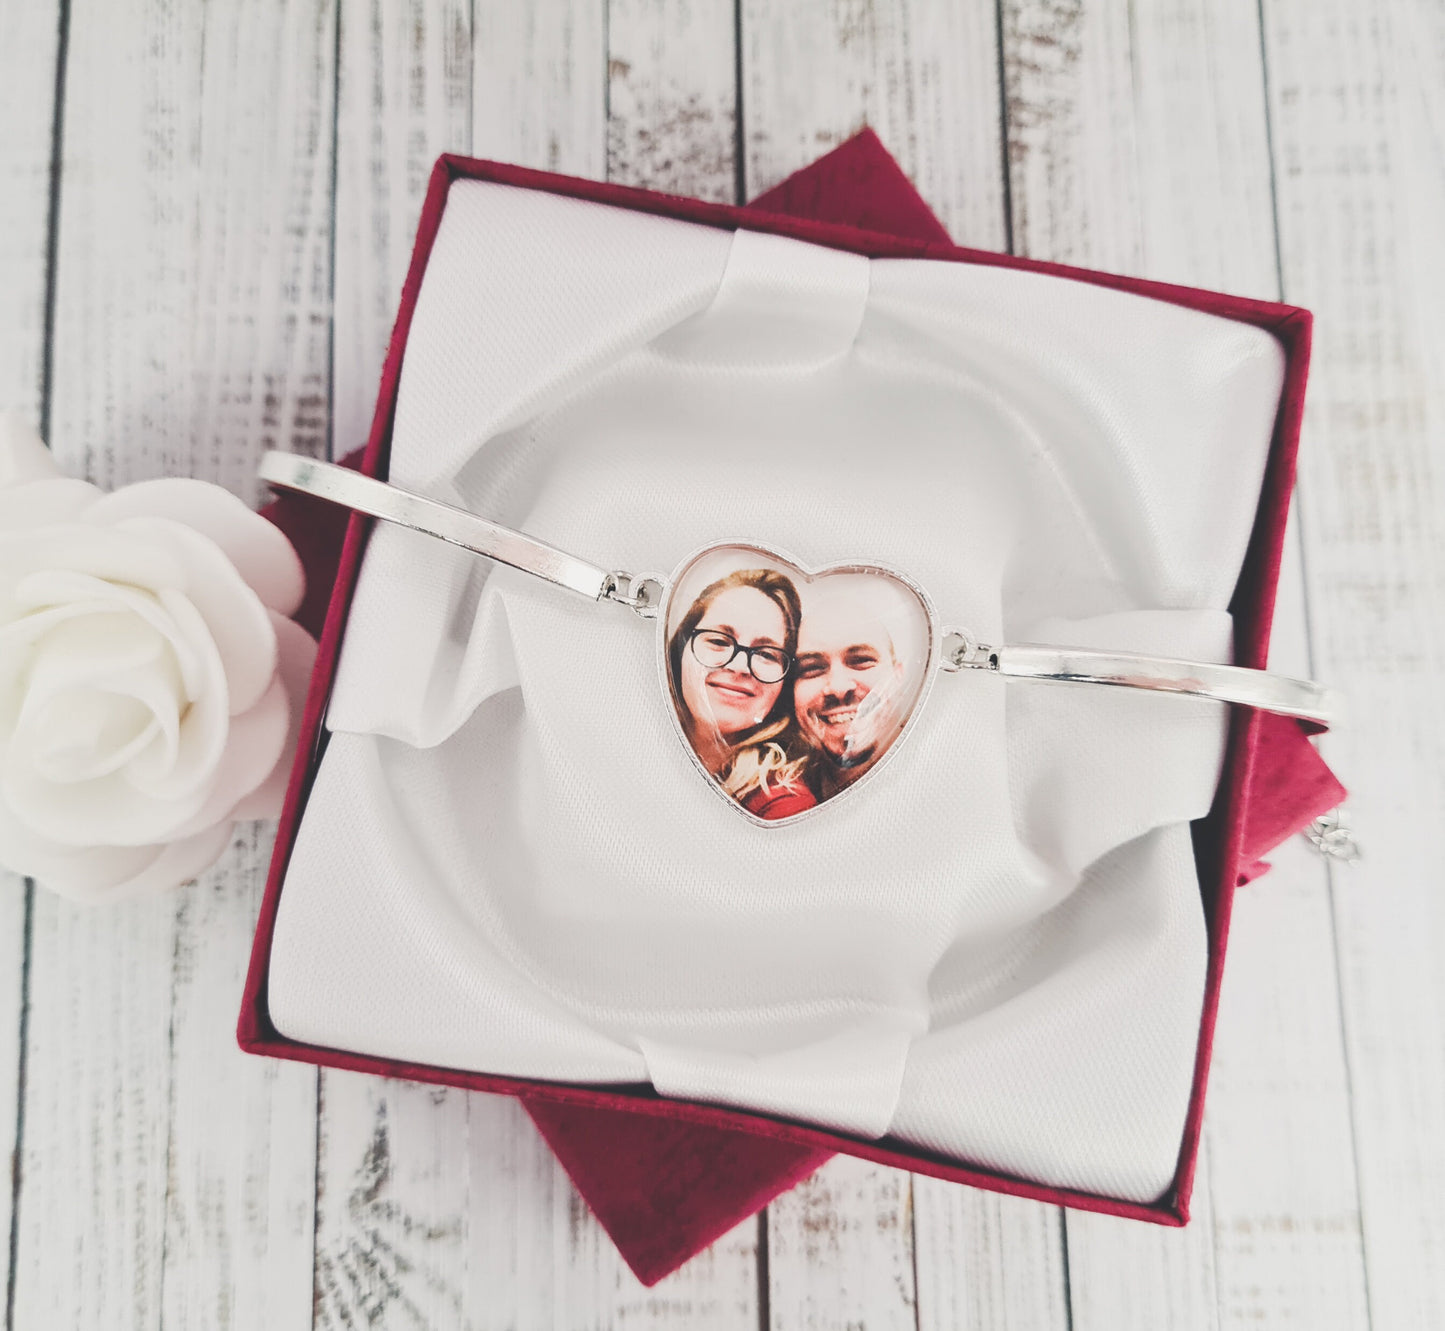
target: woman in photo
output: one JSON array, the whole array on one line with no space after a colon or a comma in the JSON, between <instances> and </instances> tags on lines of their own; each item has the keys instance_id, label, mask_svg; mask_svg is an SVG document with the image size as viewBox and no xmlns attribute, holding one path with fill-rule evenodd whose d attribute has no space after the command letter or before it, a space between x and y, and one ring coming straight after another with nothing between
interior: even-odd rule
<instances>
[{"instance_id":1,"label":"woman in photo","mask_svg":"<svg viewBox=\"0 0 1445 1331\"><path fill-rule=\"evenodd\" d=\"M801 618L800 600L791 579L773 569L738 569L704 587L672 632L668 654L674 700L693 751L729 794L751 813L766 820L790 817L816 804L816 799L802 778L809 754L799 737L793 711L793 668Z\"/></svg>"}]
</instances>

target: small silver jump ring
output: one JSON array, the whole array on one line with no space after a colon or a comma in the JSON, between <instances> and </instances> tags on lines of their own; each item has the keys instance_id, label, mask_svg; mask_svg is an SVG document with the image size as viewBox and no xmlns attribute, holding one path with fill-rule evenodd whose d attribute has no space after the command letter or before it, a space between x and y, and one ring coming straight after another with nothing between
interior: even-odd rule
<instances>
[{"instance_id":1,"label":"small silver jump ring","mask_svg":"<svg viewBox=\"0 0 1445 1331\"><path fill-rule=\"evenodd\" d=\"M997 669L993 649L984 646L963 629L949 629L943 632L939 668L952 673L968 668Z\"/></svg>"},{"instance_id":2,"label":"small silver jump ring","mask_svg":"<svg viewBox=\"0 0 1445 1331\"><path fill-rule=\"evenodd\" d=\"M666 585L665 580L661 575L648 573L632 574L621 571L615 571L608 574L601 598L611 600L632 610L642 619L656 618Z\"/></svg>"},{"instance_id":3,"label":"small silver jump ring","mask_svg":"<svg viewBox=\"0 0 1445 1331\"><path fill-rule=\"evenodd\" d=\"M633 576L628 583L627 595L630 606L642 619L656 619L665 589L665 581L660 575L643 573Z\"/></svg>"}]
</instances>

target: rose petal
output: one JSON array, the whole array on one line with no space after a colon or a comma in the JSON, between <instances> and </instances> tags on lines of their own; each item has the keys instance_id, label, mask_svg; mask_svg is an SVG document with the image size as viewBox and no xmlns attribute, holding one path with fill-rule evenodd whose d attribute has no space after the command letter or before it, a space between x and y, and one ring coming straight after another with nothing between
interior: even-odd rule
<instances>
[{"instance_id":1,"label":"rose petal","mask_svg":"<svg viewBox=\"0 0 1445 1331\"><path fill-rule=\"evenodd\" d=\"M54 874L32 874L40 885L71 901L87 905L119 903L173 889L199 876L215 862L229 845L234 824L228 820L192 837L160 845L143 847L123 855L114 848L104 847L74 855L72 864L56 864ZM126 856L134 854L143 857L131 862Z\"/></svg>"},{"instance_id":2,"label":"rose petal","mask_svg":"<svg viewBox=\"0 0 1445 1331\"><path fill-rule=\"evenodd\" d=\"M45 635L30 655L28 683L14 732L27 749L41 777L58 784L95 779L117 771L154 743L166 768L172 766L179 744L180 719L185 700L174 654L163 636L134 615L108 613L67 620Z\"/></svg>"},{"instance_id":3,"label":"rose petal","mask_svg":"<svg viewBox=\"0 0 1445 1331\"><path fill-rule=\"evenodd\" d=\"M241 800L265 781L276 766L285 748L287 737L289 710L285 685L278 674L256 705L242 715L231 718L230 733L207 801L187 823L177 828L171 835L179 837L195 834L223 819L234 820L233 811Z\"/></svg>"},{"instance_id":4,"label":"rose petal","mask_svg":"<svg viewBox=\"0 0 1445 1331\"><path fill-rule=\"evenodd\" d=\"M179 672L165 637L151 625L134 614L112 611L63 619L39 637L32 654L32 668L36 675L35 686L55 691L97 685L109 677L160 664L164 657L165 667L179 688Z\"/></svg>"},{"instance_id":5,"label":"rose petal","mask_svg":"<svg viewBox=\"0 0 1445 1331\"><path fill-rule=\"evenodd\" d=\"M30 481L47 479L59 475L59 470L39 434L18 411L0 412L0 488L17 486Z\"/></svg>"},{"instance_id":6,"label":"rose petal","mask_svg":"<svg viewBox=\"0 0 1445 1331\"><path fill-rule=\"evenodd\" d=\"M95 486L82 480L61 477L36 480L11 487L0 484L0 532L29 529L48 524L72 521L80 517L103 493Z\"/></svg>"},{"instance_id":7,"label":"rose petal","mask_svg":"<svg viewBox=\"0 0 1445 1331\"><path fill-rule=\"evenodd\" d=\"M227 820L193 836L164 844L158 857L140 872L105 892L104 901L126 901L176 888L195 879L212 866L229 846L235 823Z\"/></svg>"},{"instance_id":8,"label":"rose petal","mask_svg":"<svg viewBox=\"0 0 1445 1331\"><path fill-rule=\"evenodd\" d=\"M239 714L254 706L276 672L276 640L266 608L216 544L186 525L158 517L127 519L123 529L134 534L143 533L170 546L179 555L188 572L185 588L186 598L201 615L220 654L228 683L232 714Z\"/></svg>"},{"instance_id":9,"label":"rose petal","mask_svg":"<svg viewBox=\"0 0 1445 1331\"><path fill-rule=\"evenodd\" d=\"M116 529L97 529L83 523L67 523L0 534L0 588L10 586L10 597L20 606L32 608L74 598L72 594L48 592L46 574L79 573L105 582L154 591L167 587L180 589L187 585L187 566L168 545Z\"/></svg>"},{"instance_id":10,"label":"rose petal","mask_svg":"<svg viewBox=\"0 0 1445 1331\"><path fill-rule=\"evenodd\" d=\"M292 621L273 616L273 622L277 637L279 662L278 675L285 688L289 705L289 723L286 738L280 756L265 781L236 805L231 815L238 821L278 817L283 805L299 738L305 703L317 652L317 644L306 631Z\"/></svg>"},{"instance_id":11,"label":"rose petal","mask_svg":"<svg viewBox=\"0 0 1445 1331\"><path fill-rule=\"evenodd\" d=\"M86 515L88 522L118 523L137 517L162 517L192 528L215 543L266 607L288 616L298 608L304 596L304 571L296 552L278 528L245 505L238 497L215 485L188 478L166 478L129 485L102 498Z\"/></svg>"},{"instance_id":12,"label":"rose petal","mask_svg":"<svg viewBox=\"0 0 1445 1331\"><path fill-rule=\"evenodd\" d=\"M160 623L170 639L192 649L196 664L195 691L183 713L173 763L162 764L154 747L145 749L120 771L91 781L71 784L47 781L35 767L42 744L36 735L18 729L2 759L0 795L35 833L63 846L109 845L134 846L164 841L192 818L208 798L225 744L229 722L227 686L219 655L196 609L179 593L163 591L158 608L150 595L101 583L112 604L133 600L142 608L160 612ZM77 575L55 575L93 583Z\"/></svg>"},{"instance_id":13,"label":"rose petal","mask_svg":"<svg viewBox=\"0 0 1445 1331\"><path fill-rule=\"evenodd\" d=\"M199 650L203 676L182 719L180 741L174 762L167 768L153 767L145 761L150 755L142 755L125 772L132 784L159 800L183 797L199 787L208 791L221 758L228 733L230 708L227 679L217 650L196 608L180 594L165 592L161 602L188 642Z\"/></svg>"},{"instance_id":14,"label":"rose petal","mask_svg":"<svg viewBox=\"0 0 1445 1331\"><path fill-rule=\"evenodd\" d=\"M83 574L57 572L29 574L14 590L17 604L43 606L0 627L0 647L12 648L21 643L34 641L60 621L97 613L133 613L166 638L175 654L187 698L195 698L205 686L202 658L206 651L215 649L203 621L192 611L186 622L200 633L195 644L166 608L164 597Z\"/></svg>"},{"instance_id":15,"label":"rose petal","mask_svg":"<svg viewBox=\"0 0 1445 1331\"><path fill-rule=\"evenodd\" d=\"M70 692L52 700L48 706L37 710L41 719L32 723L43 743L34 745L32 761L39 775L60 786L103 778L121 769L142 750L163 736L161 723L147 707L134 697L92 689Z\"/></svg>"},{"instance_id":16,"label":"rose petal","mask_svg":"<svg viewBox=\"0 0 1445 1331\"><path fill-rule=\"evenodd\" d=\"M34 834L0 801L0 864L19 875L33 878L59 895L78 900L90 898L141 874L161 856L161 846L115 847L72 847L58 846Z\"/></svg>"},{"instance_id":17,"label":"rose petal","mask_svg":"<svg viewBox=\"0 0 1445 1331\"><path fill-rule=\"evenodd\" d=\"M165 841L194 815L209 794L209 783L201 783L196 789L160 799L128 780L128 767L88 781L66 782L48 780L40 770L43 758L33 734L20 730L6 753L0 796L35 835L61 846L84 847L97 845L136 846Z\"/></svg>"}]
</instances>

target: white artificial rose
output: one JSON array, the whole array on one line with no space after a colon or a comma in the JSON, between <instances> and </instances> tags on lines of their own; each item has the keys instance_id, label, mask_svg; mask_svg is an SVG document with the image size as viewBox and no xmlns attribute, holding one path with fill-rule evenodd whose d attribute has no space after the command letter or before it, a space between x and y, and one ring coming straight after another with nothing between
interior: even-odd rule
<instances>
[{"instance_id":1,"label":"white artificial rose","mask_svg":"<svg viewBox=\"0 0 1445 1331\"><path fill-rule=\"evenodd\" d=\"M16 417L0 414L0 864L74 900L112 900L179 885L207 868L227 845L235 821L276 816L282 801L316 643L289 619L303 597L303 574L297 555L280 531L227 491L201 481L175 478L136 483L109 494L60 474L39 437Z\"/></svg>"}]
</instances>

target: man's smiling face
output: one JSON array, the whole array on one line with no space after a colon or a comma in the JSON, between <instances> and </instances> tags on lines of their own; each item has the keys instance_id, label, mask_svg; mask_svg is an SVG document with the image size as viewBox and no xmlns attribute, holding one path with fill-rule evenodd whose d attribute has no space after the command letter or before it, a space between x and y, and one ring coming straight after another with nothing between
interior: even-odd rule
<instances>
[{"instance_id":1,"label":"man's smiling face","mask_svg":"<svg viewBox=\"0 0 1445 1331\"><path fill-rule=\"evenodd\" d=\"M897 732L897 699L902 673L886 624L840 596L813 603L804 612L795 669L794 699L797 723L807 743L828 757L838 769L856 777L888 745Z\"/></svg>"}]
</instances>

